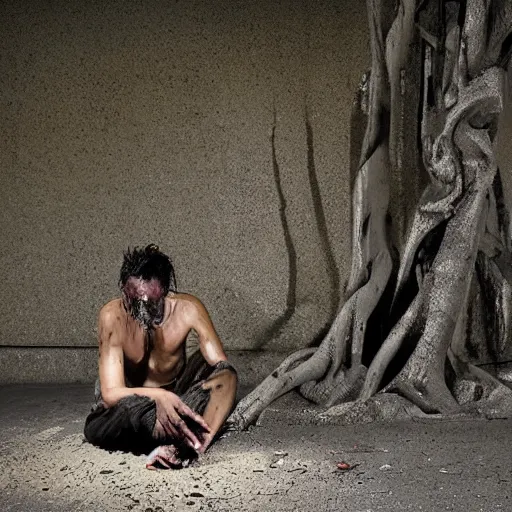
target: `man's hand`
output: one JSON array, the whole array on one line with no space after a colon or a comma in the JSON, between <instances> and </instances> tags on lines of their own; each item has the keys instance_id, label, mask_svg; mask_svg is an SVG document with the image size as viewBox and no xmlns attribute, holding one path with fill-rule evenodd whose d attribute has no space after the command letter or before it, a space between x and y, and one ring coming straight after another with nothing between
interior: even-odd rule
<instances>
[{"instance_id":1,"label":"man's hand","mask_svg":"<svg viewBox=\"0 0 512 512\"><path fill-rule=\"evenodd\" d=\"M170 437L176 440L181 440L197 452L201 450L204 439L199 440L187 425L191 420L196 423L206 433L210 433L210 428L206 423L202 417L193 411L174 393L167 391L159 397L155 399L156 403L156 421L153 433L156 438L162 439Z\"/></svg>"},{"instance_id":2,"label":"man's hand","mask_svg":"<svg viewBox=\"0 0 512 512\"><path fill-rule=\"evenodd\" d=\"M148 456L146 463L146 468L152 470L158 469L159 466L165 469L176 469L182 466L183 462L179 456L177 448L173 445L162 445L153 450Z\"/></svg>"}]
</instances>

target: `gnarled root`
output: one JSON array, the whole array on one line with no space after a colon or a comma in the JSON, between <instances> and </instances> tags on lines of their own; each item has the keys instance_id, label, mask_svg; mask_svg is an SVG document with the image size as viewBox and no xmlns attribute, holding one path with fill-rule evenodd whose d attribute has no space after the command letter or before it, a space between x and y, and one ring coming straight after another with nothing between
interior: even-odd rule
<instances>
[{"instance_id":1,"label":"gnarled root","mask_svg":"<svg viewBox=\"0 0 512 512\"><path fill-rule=\"evenodd\" d=\"M423 419L438 418L438 415L426 414L419 407L403 397L396 394L388 393L380 393L371 397L367 400L357 400L336 405L319 414L317 418L320 424L340 424L344 425L358 423L369 423L375 421L389 421L414 418Z\"/></svg>"},{"instance_id":2,"label":"gnarled root","mask_svg":"<svg viewBox=\"0 0 512 512\"><path fill-rule=\"evenodd\" d=\"M472 192L468 192L456 215L449 222L440 248L431 271L432 285L425 299L428 311L424 332L411 356L404 367L387 387L385 391L394 391L410 399L426 412L451 412L458 407L445 382L444 369L447 352L453 337L461 309L466 303L480 240L487 216L486 199L488 180L492 178L492 171L480 176L481 181Z\"/></svg>"},{"instance_id":3,"label":"gnarled root","mask_svg":"<svg viewBox=\"0 0 512 512\"><path fill-rule=\"evenodd\" d=\"M310 381L319 381L326 373L333 359L336 349L345 343L348 335L348 331L355 301L354 297L342 306L327 335L317 349L313 348L304 349L292 354L285 359L281 365L248 395L241 400L228 420L230 427L235 430L242 430L254 422L262 411L273 401L292 389Z\"/></svg>"},{"instance_id":4,"label":"gnarled root","mask_svg":"<svg viewBox=\"0 0 512 512\"><path fill-rule=\"evenodd\" d=\"M450 350L448 353L449 360L454 376L451 385L451 390L455 398L465 412L479 415L483 415L489 418L504 417L509 417L512 413L512 390L490 374L470 363L464 361L457 356Z\"/></svg>"},{"instance_id":5,"label":"gnarled root","mask_svg":"<svg viewBox=\"0 0 512 512\"><path fill-rule=\"evenodd\" d=\"M314 348L308 348L299 351L287 357L275 371L270 375L253 391L238 403L236 408L227 421L230 429L235 430L242 430L255 421L263 409L276 399L308 379L319 378L323 373L328 362L328 358L322 357L322 353Z\"/></svg>"}]
</instances>

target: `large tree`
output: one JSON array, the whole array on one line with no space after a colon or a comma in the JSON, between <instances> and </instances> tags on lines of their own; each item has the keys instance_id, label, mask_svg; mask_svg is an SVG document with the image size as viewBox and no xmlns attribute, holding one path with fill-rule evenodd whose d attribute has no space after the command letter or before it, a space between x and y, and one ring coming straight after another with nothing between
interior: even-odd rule
<instances>
[{"instance_id":1,"label":"large tree","mask_svg":"<svg viewBox=\"0 0 512 512\"><path fill-rule=\"evenodd\" d=\"M485 339L470 339L483 334L502 346L507 341L511 324L512 300L512 264L508 214L492 145L504 99L506 75L512 43L512 2L508 0L367 0L371 40L371 70L363 77L354 106L351 131L352 143L363 133L363 142L353 154L353 211L352 268L345 301L336 316L329 331L318 347L302 349L291 355L254 390L239 403L230 420L235 427L242 428L253 422L269 403L295 387L309 400L341 413L374 401L376 393L392 393L410 401L418 413L506 413L512 405L512 391L496 378L463 358L465 345L485 343Z\"/></svg>"}]
</instances>

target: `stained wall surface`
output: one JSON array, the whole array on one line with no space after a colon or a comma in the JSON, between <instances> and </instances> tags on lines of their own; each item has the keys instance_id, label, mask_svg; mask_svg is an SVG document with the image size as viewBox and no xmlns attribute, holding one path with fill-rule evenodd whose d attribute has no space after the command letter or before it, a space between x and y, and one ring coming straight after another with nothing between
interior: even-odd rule
<instances>
[{"instance_id":1,"label":"stained wall surface","mask_svg":"<svg viewBox=\"0 0 512 512\"><path fill-rule=\"evenodd\" d=\"M325 329L338 305L350 266L349 127L351 104L361 75L369 67L369 44L365 2L345 0L225 0L149 1L7 0L0 3L0 166L2 218L0 225L0 311L0 346L95 346L95 319L101 305L118 294L117 282L123 249L154 242L174 258L180 290L195 294L206 304L226 348L284 351L310 343ZM510 100L500 124L497 152L508 195L511 188L510 136L512 129Z\"/></svg>"},{"instance_id":2,"label":"stained wall surface","mask_svg":"<svg viewBox=\"0 0 512 512\"><path fill-rule=\"evenodd\" d=\"M0 337L1 345L96 345L95 323L99 307L118 293L117 282L123 249L152 242L173 256L180 289L195 294L205 303L227 348L285 350L311 342L331 319L348 273L350 257L349 228L349 124L351 103L361 76L370 62L365 2L324 0L183 1L59 0L34 2L15 0L1 2L0 119L1 226L0 279L2 283Z\"/></svg>"}]
</instances>

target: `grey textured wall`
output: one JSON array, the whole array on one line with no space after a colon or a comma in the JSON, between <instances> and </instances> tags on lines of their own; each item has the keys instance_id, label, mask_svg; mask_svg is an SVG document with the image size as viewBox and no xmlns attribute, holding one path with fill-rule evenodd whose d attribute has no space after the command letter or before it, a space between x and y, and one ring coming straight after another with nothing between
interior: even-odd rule
<instances>
[{"instance_id":1,"label":"grey textured wall","mask_svg":"<svg viewBox=\"0 0 512 512\"><path fill-rule=\"evenodd\" d=\"M117 276L124 248L156 241L175 260L179 287L200 297L206 305L227 348L284 350L309 343L331 318L349 269L349 111L359 79L370 60L365 2L297 0L146 1L15 0L0 2L1 33L0 196L2 211L0 255L1 296L0 345L95 345L96 314L102 304L117 294Z\"/></svg>"},{"instance_id":2,"label":"grey textured wall","mask_svg":"<svg viewBox=\"0 0 512 512\"><path fill-rule=\"evenodd\" d=\"M99 306L117 294L116 282L123 249L155 241L175 259L179 287L200 297L207 306L227 348L285 350L311 342L331 319L348 275L350 258L349 203L349 124L351 103L358 83L370 60L365 2L352 0L248 0L145 1L14 0L0 2L0 95L1 172L0 301L0 345L69 346L96 344L95 323ZM511 114L509 105L500 127L498 154L508 194L512 187L510 150ZM13 368L26 357L17 352L6 352Z\"/></svg>"}]
</instances>

